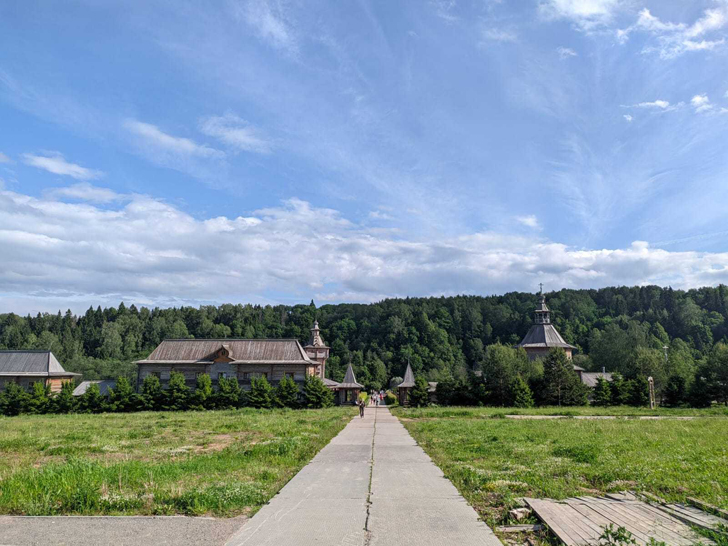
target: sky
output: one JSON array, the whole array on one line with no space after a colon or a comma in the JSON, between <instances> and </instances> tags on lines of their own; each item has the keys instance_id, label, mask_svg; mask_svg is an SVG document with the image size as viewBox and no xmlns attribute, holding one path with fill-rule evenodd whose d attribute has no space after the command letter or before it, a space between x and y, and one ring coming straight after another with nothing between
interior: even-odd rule
<instances>
[{"instance_id":1,"label":"sky","mask_svg":"<svg viewBox=\"0 0 728 546\"><path fill-rule=\"evenodd\" d=\"M371 302L390 297L483 294L575 288L651 284L687 288L728 282L728 0L380 0L78 1L8 0L0 3L0 312L36 313L124 303L159 307L229 303Z\"/></svg>"}]
</instances>

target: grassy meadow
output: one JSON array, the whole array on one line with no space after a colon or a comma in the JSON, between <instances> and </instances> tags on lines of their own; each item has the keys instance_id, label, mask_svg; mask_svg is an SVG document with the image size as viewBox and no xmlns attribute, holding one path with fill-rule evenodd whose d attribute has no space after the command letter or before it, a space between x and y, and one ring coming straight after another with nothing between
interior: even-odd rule
<instances>
[{"instance_id":1,"label":"grassy meadow","mask_svg":"<svg viewBox=\"0 0 728 546\"><path fill-rule=\"evenodd\" d=\"M244 410L188 412L148 412L124 414L24 416L0 419L0 513L29 515L94 514L174 514L230 516L253 513L268 500L347 424L354 413L353 408L331 408L322 410Z\"/></svg>"},{"instance_id":2,"label":"grassy meadow","mask_svg":"<svg viewBox=\"0 0 728 546\"><path fill-rule=\"evenodd\" d=\"M438 408L410 409L398 408L393 411L419 443L467 499L491 525L506 521L507 510L515 506L515 498L527 496L557 498L630 490L646 491L672 501L692 496L728 509L728 419L722 409L704 410L636 410L632 408L570 408L571 414L652 415L696 416L690 420L677 419L649 420L630 419L600 420L565 419L553 420L525 420L503 419L504 415L513 413L558 414L564 412L557 408L541 408L527 411L489 408Z\"/></svg>"}]
</instances>

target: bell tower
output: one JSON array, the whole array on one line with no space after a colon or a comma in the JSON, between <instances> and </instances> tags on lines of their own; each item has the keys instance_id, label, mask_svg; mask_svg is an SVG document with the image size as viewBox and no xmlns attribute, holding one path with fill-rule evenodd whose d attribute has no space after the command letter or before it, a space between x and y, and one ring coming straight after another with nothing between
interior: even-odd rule
<instances>
[{"instance_id":1,"label":"bell tower","mask_svg":"<svg viewBox=\"0 0 728 546\"><path fill-rule=\"evenodd\" d=\"M309 343L304 348L308 356L318 364L317 369L317 374L321 379L325 379L325 365L329 356L330 348L326 345L321 336L318 321L315 321L311 332Z\"/></svg>"}]
</instances>

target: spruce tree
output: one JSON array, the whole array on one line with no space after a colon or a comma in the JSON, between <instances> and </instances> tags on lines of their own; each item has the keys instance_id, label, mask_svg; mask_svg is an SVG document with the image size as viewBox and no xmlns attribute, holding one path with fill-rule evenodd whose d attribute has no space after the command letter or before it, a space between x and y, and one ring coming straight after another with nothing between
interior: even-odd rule
<instances>
[{"instance_id":1,"label":"spruce tree","mask_svg":"<svg viewBox=\"0 0 728 546\"><path fill-rule=\"evenodd\" d=\"M33 383L32 387L32 391L28 399L27 408L28 413L39 414L45 414L50 410L51 402L51 392L50 385L48 385L43 381L38 381Z\"/></svg>"},{"instance_id":2,"label":"spruce tree","mask_svg":"<svg viewBox=\"0 0 728 546\"><path fill-rule=\"evenodd\" d=\"M213 401L213 391L211 377L207 373L202 373L197 376L195 390L191 398L190 409L199 410L208 409L212 407Z\"/></svg>"},{"instance_id":3,"label":"spruce tree","mask_svg":"<svg viewBox=\"0 0 728 546\"><path fill-rule=\"evenodd\" d=\"M240 406L240 401L241 391L236 377L227 378L223 377L219 379L217 392L214 396L215 404L216 409L232 409Z\"/></svg>"},{"instance_id":4,"label":"spruce tree","mask_svg":"<svg viewBox=\"0 0 728 546\"><path fill-rule=\"evenodd\" d=\"M685 379L679 375L674 375L669 378L665 392L665 402L667 406L673 407L677 407L685 403L688 397Z\"/></svg>"},{"instance_id":5,"label":"spruce tree","mask_svg":"<svg viewBox=\"0 0 728 546\"><path fill-rule=\"evenodd\" d=\"M79 397L78 411L85 413L93 413L95 414L103 412L106 400L104 396L101 395L98 383L91 383L83 394Z\"/></svg>"},{"instance_id":6,"label":"spruce tree","mask_svg":"<svg viewBox=\"0 0 728 546\"><path fill-rule=\"evenodd\" d=\"M533 407L534 403L533 396L530 387L519 374L512 383L510 388L513 407L522 408L528 408Z\"/></svg>"},{"instance_id":7,"label":"spruce tree","mask_svg":"<svg viewBox=\"0 0 728 546\"><path fill-rule=\"evenodd\" d=\"M588 388L582 384L564 350L559 348L551 351L544 361L544 373L543 377L544 393L544 401L548 404L562 406L570 406L585 405L588 401Z\"/></svg>"},{"instance_id":8,"label":"spruce tree","mask_svg":"<svg viewBox=\"0 0 728 546\"><path fill-rule=\"evenodd\" d=\"M138 410L138 401L137 396L127 377L122 376L117 378L115 387L109 390L109 407L111 411L118 412L129 412Z\"/></svg>"},{"instance_id":9,"label":"spruce tree","mask_svg":"<svg viewBox=\"0 0 728 546\"><path fill-rule=\"evenodd\" d=\"M595 388L594 386L593 400L592 404L596 406L604 406L604 407L612 405L612 390L609 381L603 377L597 377Z\"/></svg>"},{"instance_id":10,"label":"spruce tree","mask_svg":"<svg viewBox=\"0 0 728 546\"><path fill-rule=\"evenodd\" d=\"M689 395L689 402L692 407L701 408L711 407L713 399L713 395L708 382L699 371L695 376L690 388Z\"/></svg>"},{"instance_id":11,"label":"spruce tree","mask_svg":"<svg viewBox=\"0 0 728 546\"><path fill-rule=\"evenodd\" d=\"M278 407L286 407L295 409L299 407L299 388L291 376L284 376L277 386L275 396Z\"/></svg>"},{"instance_id":12,"label":"spruce tree","mask_svg":"<svg viewBox=\"0 0 728 546\"><path fill-rule=\"evenodd\" d=\"M268 409L274 407L275 392L265 376L262 376L257 378L253 378L251 382L251 388L247 395L247 405L251 407Z\"/></svg>"},{"instance_id":13,"label":"spruce tree","mask_svg":"<svg viewBox=\"0 0 728 546\"><path fill-rule=\"evenodd\" d=\"M318 376L306 376L304 384L304 403L306 407L310 409L331 407L334 403L334 393L324 383Z\"/></svg>"},{"instance_id":14,"label":"spruce tree","mask_svg":"<svg viewBox=\"0 0 728 546\"><path fill-rule=\"evenodd\" d=\"M172 371L170 377L167 389L165 391L163 409L170 411L185 411L188 407L190 393L186 384L184 374L178 372Z\"/></svg>"},{"instance_id":15,"label":"spruce tree","mask_svg":"<svg viewBox=\"0 0 728 546\"><path fill-rule=\"evenodd\" d=\"M425 407L429 405L429 386L427 381L422 376L415 379L415 386L409 391L409 405L413 407Z\"/></svg>"},{"instance_id":16,"label":"spruce tree","mask_svg":"<svg viewBox=\"0 0 728 546\"><path fill-rule=\"evenodd\" d=\"M144 377L139 397L141 408L148 411L157 411L162 409L164 394L162 390L160 381L158 376L150 374Z\"/></svg>"},{"instance_id":17,"label":"spruce tree","mask_svg":"<svg viewBox=\"0 0 728 546\"><path fill-rule=\"evenodd\" d=\"M15 383L11 382L5 384L5 388L4 391L0 392L0 409L5 416L15 416L26 412L30 397L27 391Z\"/></svg>"},{"instance_id":18,"label":"spruce tree","mask_svg":"<svg viewBox=\"0 0 728 546\"><path fill-rule=\"evenodd\" d=\"M611 401L612 405L623 405L627 403L629 398L629 390L628 385L623 376L618 372L614 372L612 375L612 379L610 387L611 391Z\"/></svg>"},{"instance_id":19,"label":"spruce tree","mask_svg":"<svg viewBox=\"0 0 728 546\"><path fill-rule=\"evenodd\" d=\"M629 404L636 407L642 407L649 406L650 402L649 389L649 383L646 377L641 375L629 381Z\"/></svg>"},{"instance_id":20,"label":"spruce tree","mask_svg":"<svg viewBox=\"0 0 728 546\"><path fill-rule=\"evenodd\" d=\"M76 408L77 401L73 395L74 385L72 381L66 381L62 383L60 392L53 398L53 412L63 414L68 413L72 413Z\"/></svg>"}]
</instances>

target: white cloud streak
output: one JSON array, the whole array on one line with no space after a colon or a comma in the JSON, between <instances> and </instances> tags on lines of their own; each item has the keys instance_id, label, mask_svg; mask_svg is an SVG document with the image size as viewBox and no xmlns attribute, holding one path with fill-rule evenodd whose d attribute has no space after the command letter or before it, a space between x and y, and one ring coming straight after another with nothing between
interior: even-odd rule
<instances>
[{"instance_id":1,"label":"white cloud streak","mask_svg":"<svg viewBox=\"0 0 728 546\"><path fill-rule=\"evenodd\" d=\"M0 164L7 163L12 163L12 160L8 156L1 152L0 153Z\"/></svg>"},{"instance_id":2,"label":"white cloud streak","mask_svg":"<svg viewBox=\"0 0 728 546\"><path fill-rule=\"evenodd\" d=\"M257 134L259 133L244 120L235 115L227 112L224 116L212 116L201 120L200 126L200 130L203 134L213 137L217 139L226 145L241 151L260 153L269 153L271 150L271 143Z\"/></svg>"},{"instance_id":3,"label":"white cloud streak","mask_svg":"<svg viewBox=\"0 0 728 546\"><path fill-rule=\"evenodd\" d=\"M578 56L578 54L575 50L565 47L561 46L557 48L557 52L559 56L562 60L572 57L574 57Z\"/></svg>"},{"instance_id":4,"label":"white cloud streak","mask_svg":"<svg viewBox=\"0 0 728 546\"><path fill-rule=\"evenodd\" d=\"M318 208L298 199L290 199L281 206L260 210L246 216L197 219L167 203L143 195L126 195L124 204L110 208L38 198L10 191L0 191L0 252L5 257L0 277L0 292L5 296L2 311L28 312L51 309L64 303L78 311L91 304L124 301L163 306L183 303L261 301L273 292L286 300L371 301L390 296L472 293L481 294L531 289L537 281L574 288L653 283L683 288L728 282L728 253L668 252L639 241L624 249L580 249L538 238L486 232L421 240L407 240L351 223L334 210ZM25 308L8 308L9 302L21 302Z\"/></svg>"},{"instance_id":5,"label":"white cloud streak","mask_svg":"<svg viewBox=\"0 0 728 546\"><path fill-rule=\"evenodd\" d=\"M53 174L67 176L79 180L90 180L99 178L103 176L103 172L97 170L89 169L73 163L68 162L60 152L53 151L49 152L45 152L40 155L27 153L22 155L23 162L28 165L44 170Z\"/></svg>"},{"instance_id":6,"label":"white cloud streak","mask_svg":"<svg viewBox=\"0 0 728 546\"><path fill-rule=\"evenodd\" d=\"M205 158L217 158L224 157L224 152L207 146L198 144L191 139L169 135L161 130L155 125L131 119L125 121L123 125L125 129L142 139L144 145L151 145L158 149L177 154L187 156L193 156Z\"/></svg>"},{"instance_id":7,"label":"white cloud streak","mask_svg":"<svg viewBox=\"0 0 728 546\"><path fill-rule=\"evenodd\" d=\"M91 203L109 203L120 200L124 197L111 189L92 185L86 182L84 182L61 188L55 188L48 190L44 193L46 197L53 199L70 199L90 202Z\"/></svg>"},{"instance_id":8,"label":"white cloud streak","mask_svg":"<svg viewBox=\"0 0 728 546\"><path fill-rule=\"evenodd\" d=\"M523 225L535 229L540 229L538 218L534 215L529 215L525 216L516 216L516 220Z\"/></svg>"},{"instance_id":9,"label":"white cloud streak","mask_svg":"<svg viewBox=\"0 0 728 546\"><path fill-rule=\"evenodd\" d=\"M544 18L554 20L563 19L571 21L579 29L583 31L592 31L598 27L608 25L613 19L623 2L619 0L542 0L539 5L539 11Z\"/></svg>"}]
</instances>

